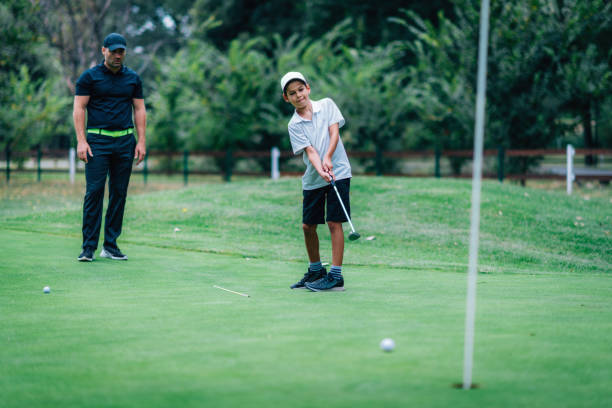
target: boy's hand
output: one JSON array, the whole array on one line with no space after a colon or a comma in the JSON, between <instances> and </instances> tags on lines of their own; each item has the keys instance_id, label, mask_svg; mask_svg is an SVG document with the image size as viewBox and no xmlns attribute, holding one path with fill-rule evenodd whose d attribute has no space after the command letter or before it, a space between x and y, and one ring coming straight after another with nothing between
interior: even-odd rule
<instances>
[{"instance_id":1,"label":"boy's hand","mask_svg":"<svg viewBox=\"0 0 612 408\"><path fill-rule=\"evenodd\" d=\"M322 162L322 167L325 172L332 172L333 170L333 165L331 161L331 158L326 155L325 155Z\"/></svg>"},{"instance_id":2,"label":"boy's hand","mask_svg":"<svg viewBox=\"0 0 612 408\"><path fill-rule=\"evenodd\" d=\"M328 183L332 181L332 179L335 180L335 176L333 173L333 171L329 170L331 171L326 171L322 173L320 173L320 176Z\"/></svg>"},{"instance_id":3,"label":"boy's hand","mask_svg":"<svg viewBox=\"0 0 612 408\"><path fill-rule=\"evenodd\" d=\"M325 181L329 183L331 180L331 176L327 173L323 171L319 172L320 177L324 179Z\"/></svg>"}]
</instances>

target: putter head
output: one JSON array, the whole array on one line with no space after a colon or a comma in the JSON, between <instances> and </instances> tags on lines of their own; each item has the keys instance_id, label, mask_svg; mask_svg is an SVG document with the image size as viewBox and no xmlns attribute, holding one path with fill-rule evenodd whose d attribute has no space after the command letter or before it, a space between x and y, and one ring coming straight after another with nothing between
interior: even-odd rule
<instances>
[{"instance_id":1,"label":"putter head","mask_svg":"<svg viewBox=\"0 0 612 408\"><path fill-rule=\"evenodd\" d=\"M360 238L360 234L357 232L351 232L349 235L349 240L354 241Z\"/></svg>"}]
</instances>

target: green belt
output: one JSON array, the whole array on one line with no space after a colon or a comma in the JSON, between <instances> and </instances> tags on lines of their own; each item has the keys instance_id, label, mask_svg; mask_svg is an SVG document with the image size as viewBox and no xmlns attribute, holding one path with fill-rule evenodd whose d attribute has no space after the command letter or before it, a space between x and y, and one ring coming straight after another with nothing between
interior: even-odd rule
<instances>
[{"instance_id":1,"label":"green belt","mask_svg":"<svg viewBox=\"0 0 612 408\"><path fill-rule=\"evenodd\" d=\"M128 128L130 129L112 131L103 129L87 129L87 133L99 134L102 135L114 137L118 137L128 135L133 133L134 132L133 128Z\"/></svg>"}]
</instances>

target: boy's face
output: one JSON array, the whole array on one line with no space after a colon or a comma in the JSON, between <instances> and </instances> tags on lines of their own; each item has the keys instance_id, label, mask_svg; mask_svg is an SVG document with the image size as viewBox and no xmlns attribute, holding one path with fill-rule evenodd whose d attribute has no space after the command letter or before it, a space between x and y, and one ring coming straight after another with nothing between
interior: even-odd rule
<instances>
[{"instance_id":1,"label":"boy's face","mask_svg":"<svg viewBox=\"0 0 612 408\"><path fill-rule=\"evenodd\" d=\"M286 91L283 95L284 101L291 103L298 111L308 106L309 100L310 88L308 84L306 84L299 80L295 80L287 84Z\"/></svg>"}]
</instances>

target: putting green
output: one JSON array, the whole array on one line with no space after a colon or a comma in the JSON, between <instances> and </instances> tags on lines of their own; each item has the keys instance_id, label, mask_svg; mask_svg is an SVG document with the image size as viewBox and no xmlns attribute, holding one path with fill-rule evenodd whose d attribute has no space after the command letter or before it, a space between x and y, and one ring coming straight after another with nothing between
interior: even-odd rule
<instances>
[{"instance_id":1,"label":"putting green","mask_svg":"<svg viewBox=\"0 0 612 408\"><path fill-rule=\"evenodd\" d=\"M9 203L1 213L0 241L2 245L0 300L0 394L6 407L181 406L246 407L250 406L335 407L455 406L538 407L612 406L612 355L608 344L612 334L612 275L603 271L610 264L606 202L594 200L586 202L554 194L492 184L485 185L483 250L478 281L474 382L481 387L467 392L452 387L461 381L467 259L467 223L455 217L469 195L468 183L368 178L355 181L355 207L362 211L356 221L363 239L347 244L346 292L320 293L288 289L305 271L303 242L294 219L297 197L293 180L245 182L132 195L128 204L128 221L120 244L129 261L98 259L90 263L78 263L80 196L32 210ZM410 231L388 222L391 215L403 209ZM579 237L558 254L555 245L563 234ZM387 354L378 345L386 336L395 340L396 350ZM577 214L584 214L589 228L568 229ZM555 197L557 211L538 207ZM388 207L371 202L377 191ZM214 285L250 295L245 297L217 289ZM522 225L527 216L536 223L532 226ZM323 242L324 262L330 250ZM523 200L527 190L533 200ZM50 285L50 295L41 291Z\"/></svg>"}]
</instances>

